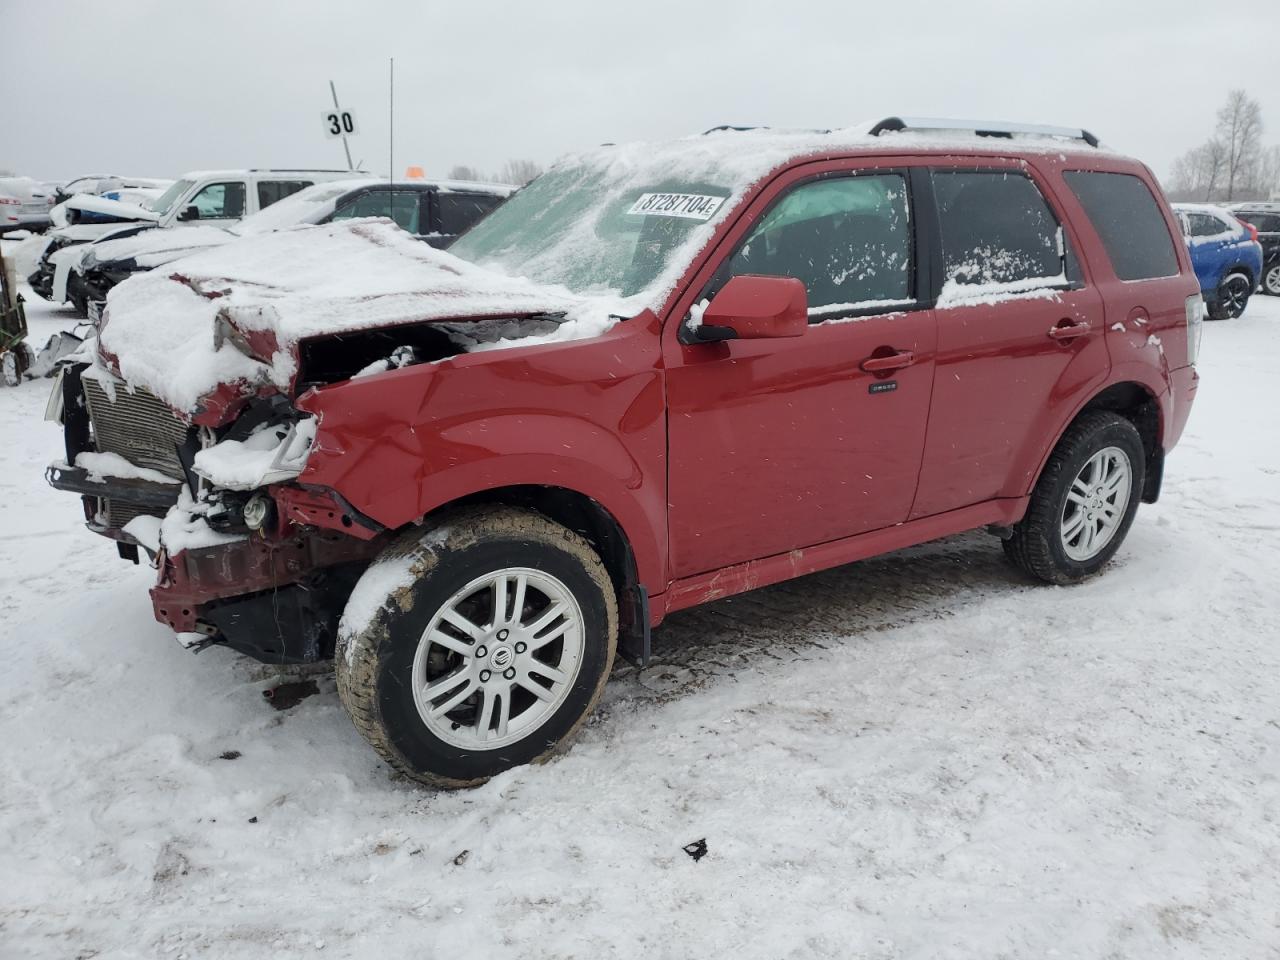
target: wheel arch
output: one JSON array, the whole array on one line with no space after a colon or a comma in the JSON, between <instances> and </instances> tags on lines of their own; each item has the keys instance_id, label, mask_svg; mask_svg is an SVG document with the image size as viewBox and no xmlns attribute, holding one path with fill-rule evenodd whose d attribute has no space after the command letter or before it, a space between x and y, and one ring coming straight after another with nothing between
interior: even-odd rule
<instances>
[{"instance_id":1,"label":"wheel arch","mask_svg":"<svg viewBox=\"0 0 1280 960\"><path fill-rule=\"evenodd\" d=\"M1146 473L1141 496L1142 502L1153 503L1158 499L1163 475L1164 453L1165 414L1158 394L1147 384L1134 380L1120 380L1104 386L1078 407L1057 432L1053 442L1045 450L1028 493L1035 488L1053 451L1061 442L1063 437L1077 421L1087 414L1098 411L1107 411L1116 413L1133 423L1141 436L1146 458Z\"/></svg>"}]
</instances>

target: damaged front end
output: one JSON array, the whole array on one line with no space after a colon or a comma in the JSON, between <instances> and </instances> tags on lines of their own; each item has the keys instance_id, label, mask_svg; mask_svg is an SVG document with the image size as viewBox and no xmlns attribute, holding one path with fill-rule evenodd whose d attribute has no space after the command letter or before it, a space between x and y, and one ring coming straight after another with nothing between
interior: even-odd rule
<instances>
[{"instance_id":1,"label":"damaged front end","mask_svg":"<svg viewBox=\"0 0 1280 960\"><path fill-rule=\"evenodd\" d=\"M315 437L315 420L295 410L282 395L256 396L217 408L237 410L225 425L211 426L183 418L146 390L130 386L98 363L74 363L63 367L50 404L50 417L63 423L66 459L47 468L47 480L56 488L81 495L88 529L116 541L120 556L137 562L143 550L159 572L151 594L156 619L172 628L189 647L220 643L271 664L310 662L331 657L342 607L357 577L386 540L377 524L357 514L332 491L307 489L296 483Z\"/></svg>"}]
</instances>

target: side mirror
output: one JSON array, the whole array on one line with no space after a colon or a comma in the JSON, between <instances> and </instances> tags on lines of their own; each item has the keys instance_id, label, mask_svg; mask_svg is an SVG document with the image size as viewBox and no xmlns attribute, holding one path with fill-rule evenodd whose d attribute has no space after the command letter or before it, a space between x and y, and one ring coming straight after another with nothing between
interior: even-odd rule
<instances>
[{"instance_id":1,"label":"side mirror","mask_svg":"<svg viewBox=\"0 0 1280 960\"><path fill-rule=\"evenodd\" d=\"M683 325L682 340L687 343L710 342L733 339L753 339L795 337L803 334L808 327L807 294L803 282L795 278L770 276L740 275L730 279L705 308L699 326Z\"/></svg>"},{"instance_id":2,"label":"side mirror","mask_svg":"<svg viewBox=\"0 0 1280 960\"><path fill-rule=\"evenodd\" d=\"M183 210L179 212L176 219L180 221L200 220L200 211L198 206L194 205L189 205Z\"/></svg>"}]
</instances>

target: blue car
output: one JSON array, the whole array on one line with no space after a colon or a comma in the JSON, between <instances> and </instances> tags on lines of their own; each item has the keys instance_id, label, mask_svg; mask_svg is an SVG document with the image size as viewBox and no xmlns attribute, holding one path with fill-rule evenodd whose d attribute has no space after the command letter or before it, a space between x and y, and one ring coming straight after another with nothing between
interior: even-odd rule
<instances>
[{"instance_id":1,"label":"blue car","mask_svg":"<svg viewBox=\"0 0 1280 960\"><path fill-rule=\"evenodd\" d=\"M1263 251L1255 228L1238 220L1225 208L1207 204L1173 204L1180 219L1194 269L1200 284L1208 313L1211 319L1239 318L1262 277Z\"/></svg>"}]
</instances>

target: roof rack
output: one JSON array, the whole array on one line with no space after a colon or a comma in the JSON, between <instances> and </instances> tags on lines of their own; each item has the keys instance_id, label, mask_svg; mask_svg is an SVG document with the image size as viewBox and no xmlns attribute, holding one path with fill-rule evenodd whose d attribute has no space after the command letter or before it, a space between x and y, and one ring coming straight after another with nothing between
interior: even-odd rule
<instances>
[{"instance_id":1,"label":"roof rack","mask_svg":"<svg viewBox=\"0 0 1280 960\"><path fill-rule=\"evenodd\" d=\"M1080 140L1095 148L1099 146L1098 138L1085 129L1042 125L935 118L899 117L888 117L875 124L868 132L874 137L886 132L895 132L907 130L934 130L971 131L978 136L1011 139L1016 135L1042 136L1076 140Z\"/></svg>"},{"instance_id":2,"label":"roof rack","mask_svg":"<svg viewBox=\"0 0 1280 960\"><path fill-rule=\"evenodd\" d=\"M314 173L318 172L329 173L360 173L365 171L357 169L341 168L316 168L294 167L274 167L272 168L249 168L248 172L255 173L259 172L272 173Z\"/></svg>"},{"instance_id":3,"label":"roof rack","mask_svg":"<svg viewBox=\"0 0 1280 960\"><path fill-rule=\"evenodd\" d=\"M735 132L746 132L758 130L776 130L776 132L784 134L805 133L827 134L833 132L829 129L813 128L776 128L765 125L741 125L723 124L704 130L702 136L718 132L730 131Z\"/></svg>"}]
</instances>

